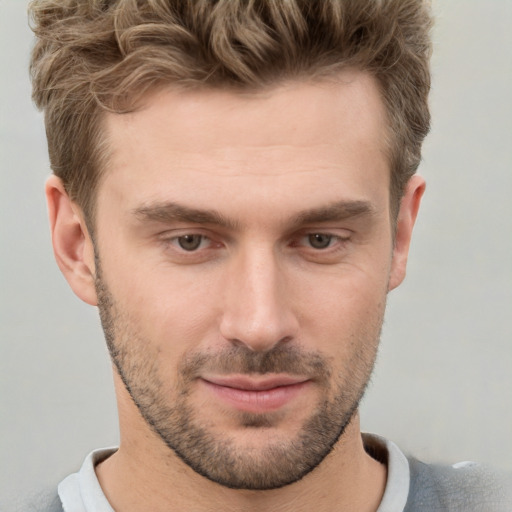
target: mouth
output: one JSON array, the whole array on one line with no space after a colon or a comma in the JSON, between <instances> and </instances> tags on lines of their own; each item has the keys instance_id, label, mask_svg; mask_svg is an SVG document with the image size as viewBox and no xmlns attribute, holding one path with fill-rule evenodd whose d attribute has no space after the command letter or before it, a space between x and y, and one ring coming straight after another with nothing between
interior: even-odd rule
<instances>
[{"instance_id":1,"label":"mouth","mask_svg":"<svg viewBox=\"0 0 512 512\"><path fill-rule=\"evenodd\" d=\"M311 383L310 379L283 375L252 377L235 375L233 376L222 376L204 377L200 380L207 390L224 403L243 412L260 413L272 412L283 407L303 392Z\"/></svg>"}]
</instances>

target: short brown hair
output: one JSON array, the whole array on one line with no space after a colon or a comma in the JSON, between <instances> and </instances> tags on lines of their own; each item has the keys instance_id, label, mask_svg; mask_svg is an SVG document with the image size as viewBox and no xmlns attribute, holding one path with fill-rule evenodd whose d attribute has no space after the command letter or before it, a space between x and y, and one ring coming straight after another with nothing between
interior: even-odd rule
<instances>
[{"instance_id":1,"label":"short brown hair","mask_svg":"<svg viewBox=\"0 0 512 512\"><path fill-rule=\"evenodd\" d=\"M392 213L396 213L406 183L416 170L421 156L421 144L429 129L430 118L427 99L430 86L429 60L431 51L430 33L431 21L429 0L37 0L28 7L37 39L32 53L31 68L34 102L44 111L51 166L55 174L61 178L71 198L79 204L90 219L93 213L95 192L105 166L101 122L104 111L125 112L135 109L144 92L165 84L187 87L224 87L258 89L293 78L331 76L343 68L351 67L369 72L376 78L387 110L390 128L388 144L390 152Z\"/></svg>"}]
</instances>

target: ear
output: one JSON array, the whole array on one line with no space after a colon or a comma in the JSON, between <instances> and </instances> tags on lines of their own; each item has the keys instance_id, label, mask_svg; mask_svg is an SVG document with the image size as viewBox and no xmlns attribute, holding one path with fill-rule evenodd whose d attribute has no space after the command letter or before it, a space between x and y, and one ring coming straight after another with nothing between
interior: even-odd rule
<instances>
[{"instance_id":1,"label":"ear","mask_svg":"<svg viewBox=\"0 0 512 512\"><path fill-rule=\"evenodd\" d=\"M69 197L60 179L54 175L48 178L45 188L54 253L58 266L74 292L79 298L91 305L97 305L95 285L94 247L86 226L82 211Z\"/></svg>"},{"instance_id":2,"label":"ear","mask_svg":"<svg viewBox=\"0 0 512 512\"><path fill-rule=\"evenodd\" d=\"M406 274L406 268L412 233L422 197L425 190L425 181L420 175L413 175L407 184L405 192L401 202L397 220L395 238L388 291L390 291L400 285L404 279Z\"/></svg>"}]
</instances>

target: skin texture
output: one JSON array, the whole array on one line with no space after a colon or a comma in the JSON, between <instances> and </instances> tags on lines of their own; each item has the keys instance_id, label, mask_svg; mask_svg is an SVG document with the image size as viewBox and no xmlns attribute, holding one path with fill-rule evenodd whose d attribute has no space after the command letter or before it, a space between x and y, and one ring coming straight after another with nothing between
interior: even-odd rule
<instances>
[{"instance_id":1,"label":"skin texture","mask_svg":"<svg viewBox=\"0 0 512 512\"><path fill-rule=\"evenodd\" d=\"M70 201L57 177L48 180L47 193L56 259L74 291L89 304L98 305L114 365L120 419L121 449L96 469L101 483L114 509L122 511L184 507L207 511L213 505L228 510L376 510L385 484L385 468L363 452L356 409L373 367L388 291L399 285L404 276L410 238L425 183L417 175L410 180L400 208L394 241L389 205L389 171L385 148L386 115L375 82L365 74L347 71L330 83L294 82L252 95L221 91L161 91L148 98L143 109L127 115L107 114L105 128L112 150L110 164L98 191L94 246L79 207ZM286 400L276 402L277 386L288 393ZM236 387L236 400L225 392ZM278 379L279 387L267 379Z\"/></svg>"}]
</instances>

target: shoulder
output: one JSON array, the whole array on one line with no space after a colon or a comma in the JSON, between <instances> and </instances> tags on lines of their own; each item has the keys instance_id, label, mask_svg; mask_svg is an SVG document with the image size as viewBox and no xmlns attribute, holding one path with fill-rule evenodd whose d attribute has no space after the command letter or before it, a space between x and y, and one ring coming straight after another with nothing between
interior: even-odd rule
<instances>
[{"instance_id":1,"label":"shoulder","mask_svg":"<svg viewBox=\"0 0 512 512\"><path fill-rule=\"evenodd\" d=\"M414 458L409 458L410 476L410 486L408 499L404 512L463 512L479 511L494 512L512 512L512 475L501 474L485 466L473 463L467 463L450 466L432 465L426 464Z\"/></svg>"},{"instance_id":2,"label":"shoulder","mask_svg":"<svg viewBox=\"0 0 512 512\"><path fill-rule=\"evenodd\" d=\"M36 493L31 495L26 502L25 502L16 509L16 512L64 512L61 501L58 495L57 486L55 488Z\"/></svg>"}]
</instances>

